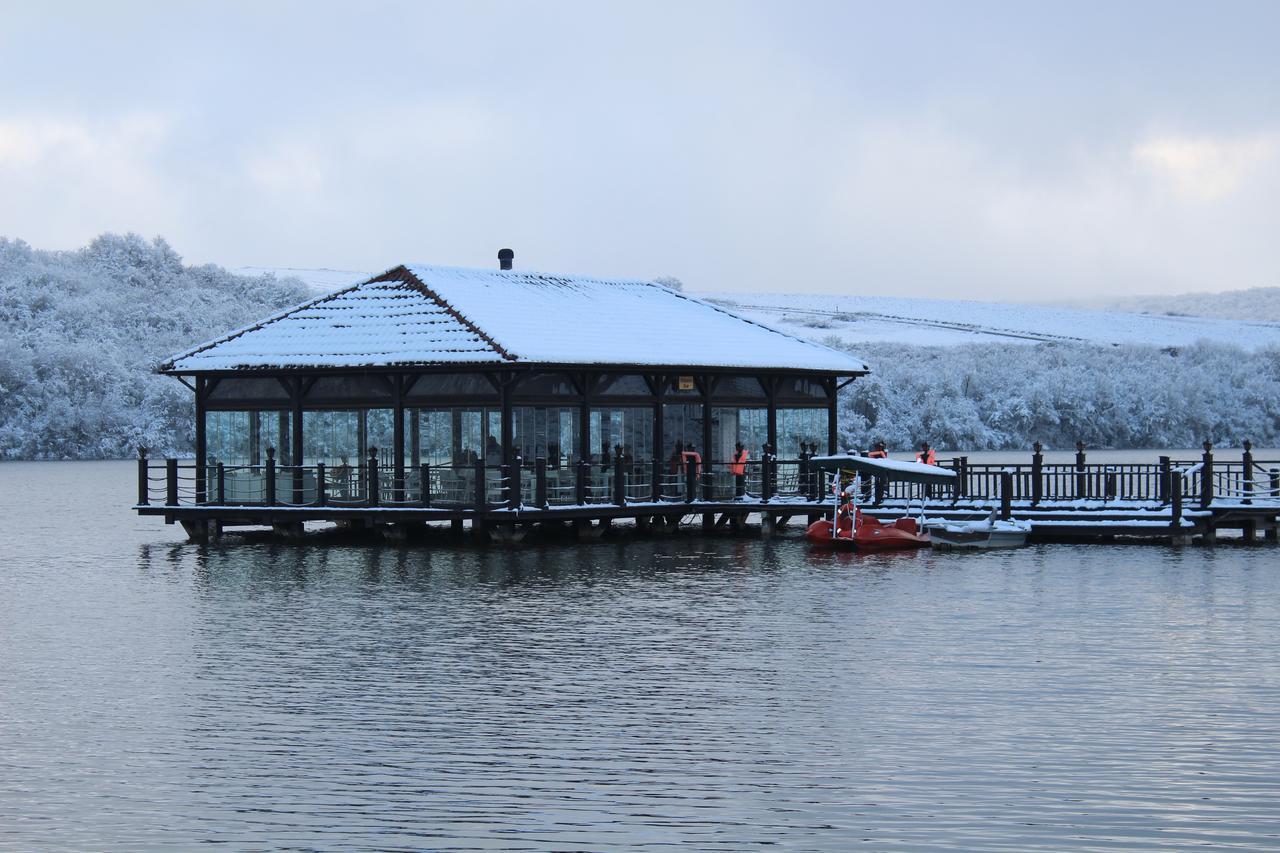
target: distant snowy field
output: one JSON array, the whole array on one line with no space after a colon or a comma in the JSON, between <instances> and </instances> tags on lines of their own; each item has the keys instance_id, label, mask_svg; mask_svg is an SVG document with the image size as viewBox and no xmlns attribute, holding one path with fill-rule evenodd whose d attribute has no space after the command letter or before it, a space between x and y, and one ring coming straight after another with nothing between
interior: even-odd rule
<instances>
[{"instance_id":1,"label":"distant snowy field","mask_svg":"<svg viewBox=\"0 0 1280 853\"><path fill-rule=\"evenodd\" d=\"M819 340L833 336L851 344L871 342L937 346L998 342L1010 343L1055 341L1101 345L1140 344L1159 346L1185 346L1201 341L1232 344L1251 350L1280 345L1280 323L1252 322L1195 317L1148 315L1008 303L887 297L781 294L703 293L698 296L714 301L746 317Z\"/></svg>"},{"instance_id":2,"label":"distant snowy field","mask_svg":"<svg viewBox=\"0 0 1280 853\"><path fill-rule=\"evenodd\" d=\"M1101 345L1138 344L1177 348L1201 341L1235 345L1250 350L1280 345L1280 323L1121 312L1025 304L874 296L713 292L691 294L717 303L743 316L822 342L833 336L848 344L891 343L927 346L956 346L973 343L1065 342ZM244 267L233 271L243 275L272 274L300 279L319 295L367 279L371 273L341 270Z\"/></svg>"}]
</instances>

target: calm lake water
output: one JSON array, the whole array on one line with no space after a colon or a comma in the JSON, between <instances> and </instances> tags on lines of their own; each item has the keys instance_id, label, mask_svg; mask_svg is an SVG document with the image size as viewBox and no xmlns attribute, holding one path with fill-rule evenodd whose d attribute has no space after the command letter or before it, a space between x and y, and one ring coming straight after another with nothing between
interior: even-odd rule
<instances>
[{"instance_id":1,"label":"calm lake water","mask_svg":"<svg viewBox=\"0 0 1280 853\"><path fill-rule=\"evenodd\" d=\"M305 547L237 541L207 548L183 543L179 529L130 515L134 467L129 463L0 464L0 847L18 850L179 850L218 842L230 849L437 849L604 850L669 847L735 850L770 844L795 849L1162 849L1196 845L1249 848L1280 846L1280 560L1274 547L1047 546L1000 554L810 555L800 540L682 538L487 550L359 544Z\"/></svg>"}]
</instances>

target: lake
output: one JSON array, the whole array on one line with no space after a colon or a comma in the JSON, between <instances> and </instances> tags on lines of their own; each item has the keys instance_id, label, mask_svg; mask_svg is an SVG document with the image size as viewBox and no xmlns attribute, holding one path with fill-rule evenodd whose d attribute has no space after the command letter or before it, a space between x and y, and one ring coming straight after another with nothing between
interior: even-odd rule
<instances>
[{"instance_id":1,"label":"lake","mask_svg":"<svg viewBox=\"0 0 1280 853\"><path fill-rule=\"evenodd\" d=\"M795 849L1162 849L1194 845L1252 848L1280 845L1280 567L1275 547L1041 546L1004 554L810 554L800 539L681 537L485 549L357 543L313 546L231 539L214 547L185 544L179 528L130 514L136 471L130 462L0 464L0 847L18 850L172 850L220 843L232 849L364 850L411 849L611 850L671 848L738 850L770 844Z\"/></svg>"}]
</instances>

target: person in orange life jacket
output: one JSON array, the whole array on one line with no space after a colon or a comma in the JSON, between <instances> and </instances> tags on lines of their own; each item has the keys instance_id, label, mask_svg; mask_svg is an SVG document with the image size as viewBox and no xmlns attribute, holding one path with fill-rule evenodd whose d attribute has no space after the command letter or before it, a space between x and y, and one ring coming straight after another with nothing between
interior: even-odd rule
<instances>
[{"instance_id":1,"label":"person in orange life jacket","mask_svg":"<svg viewBox=\"0 0 1280 853\"><path fill-rule=\"evenodd\" d=\"M876 478L872 476L864 476L862 479L862 498L864 502L868 502L872 500L873 490L873 485ZM867 458L872 458L876 459L887 458L887 453L883 442L878 442L872 450L868 451L863 451L861 455Z\"/></svg>"},{"instance_id":2,"label":"person in orange life jacket","mask_svg":"<svg viewBox=\"0 0 1280 853\"><path fill-rule=\"evenodd\" d=\"M735 496L739 498L745 496L746 466L749 455L742 443L737 441L729 467L729 471L735 477Z\"/></svg>"},{"instance_id":3,"label":"person in orange life jacket","mask_svg":"<svg viewBox=\"0 0 1280 853\"><path fill-rule=\"evenodd\" d=\"M928 442L922 442L921 446L921 450L916 457L916 462L923 464L936 466L937 462L934 450L929 446ZM928 483L925 487L925 496L930 499L933 497L933 485Z\"/></svg>"},{"instance_id":4,"label":"person in orange life jacket","mask_svg":"<svg viewBox=\"0 0 1280 853\"><path fill-rule=\"evenodd\" d=\"M685 465L687 470L688 461L692 460L694 464L695 477L701 477L701 456L694 448L693 443L688 443L685 450L681 454L682 463Z\"/></svg>"}]
</instances>

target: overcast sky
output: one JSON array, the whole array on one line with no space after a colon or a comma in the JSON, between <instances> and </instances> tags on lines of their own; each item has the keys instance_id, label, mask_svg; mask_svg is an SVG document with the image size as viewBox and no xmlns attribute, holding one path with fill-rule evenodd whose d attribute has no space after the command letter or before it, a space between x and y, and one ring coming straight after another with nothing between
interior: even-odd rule
<instances>
[{"instance_id":1,"label":"overcast sky","mask_svg":"<svg viewBox=\"0 0 1280 853\"><path fill-rule=\"evenodd\" d=\"M515 248L517 267L608 275L680 277L692 288L1046 299L1280 285L1280 3L977 3L642 3L0 3L0 233L45 248L72 248L107 230L163 235L189 262L378 270L406 261L492 267L499 247Z\"/></svg>"}]
</instances>

